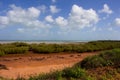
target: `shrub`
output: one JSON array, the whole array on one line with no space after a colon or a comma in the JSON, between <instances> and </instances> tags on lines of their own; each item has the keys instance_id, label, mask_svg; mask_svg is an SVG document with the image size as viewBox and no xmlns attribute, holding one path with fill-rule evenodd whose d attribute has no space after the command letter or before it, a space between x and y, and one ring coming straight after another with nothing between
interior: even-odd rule
<instances>
[{"instance_id":1,"label":"shrub","mask_svg":"<svg viewBox=\"0 0 120 80\"><path fill-rule=\"evenodd\" d=\"M37 76L32 76L28 79L31 80L63 80L62 75L62 71L57 71L53 72L44 74L41 74Z\"/></svg>"},{"instance_id":2,"label":"shrub","mask_svg":"<svg viewBox=\"0 0 120 80\"><path fill-rule=\"evenodd\" d=\"M0 49L0 56L1 56L5 55L4 51L1 51Z\"/></svg>"},{"instance_id":3,"label":"shrub","mask_svg":"<svg viewBox=\"0 0 120 80\"><path fill-rule=\"evenodd\" d=\"M103 52L103 53L98 56L100 56L108 62L110 62L107 64L111 65L120 66L120 49L114 49L112 50Z\"/></svg>"},{"instance_id":4,"label":"shrub","mask_svg":"<svg viewBox=\"0 0 120 80\"><path fill-rule=\"evenodd\" d=\"M102 67L107 65L107 62L102 58L98 56L91 56L93 57L88 57L84 59L81 63L81 67L84 68L88 68L86 69L93 68Z\"/></svg>"},{"instance_id":5,"label":"shrub","mask_svg":"<svg viewBox=\"0 0 120 80\"><path fill-rule=\"evenodd\" d=\"M26 43L22 42L15 42L10 44L13 45L17 47L26 46L30 46Z\"/></svg>"},{"instance_id":6,"label":"shrub","mask_svg":"<svg viewBox=\"0 0 120 80\"><path fill-rule=\"evenodd\" d=\"M82 68L87 68L85 69L94 68L105 66L114 66L119 67L120 65L120 49L114 49L112 50L106 51L101 53L100 55L96 55L91 57L88 57L81 61L79 64Z\"/></svg>"},{"instance_id":7,"label":"shrub","mask_svg":"<svg viewBox=\"0 0 120 80\"><path fill-rule=\"evenodd\" d=\"M61 71L57 71L49 73L43 74L41 74L37 76L33 76L28 79L30 80L80 80L78 79L83 80L93 80L91 77L87 76L87 75L84 69L82 69L79 67L73 67L71 68L67 68Z\"/></svg>"},{"instance_id":8,"label":"shrub","mask_svg":"<svg viewBox=\"0 0 120 80\"><path fill-rule=\"evenodd\" d=\"M91 52L96 51L107 50L116 48L120 48L120 41L90 41L92 42L88 42L83 44L80 43L76 44L47 44L43 43L39 44L29 44L21 42L17 42L6 44L0 44L0 50L1 50L5 53L10 53L8 54L12 53L16 53L15 52L19 53L20 51L20 53L25 52L23 51L25 50L20 48L23 47L26 49L25 47L27 47L27 50L32 51L36 53L53 53L68 52L76 52L80 53L85 52ZM20 49L22 50L19 50Z\"/></svg>"},{"instance_id":9,"label":"shrub","mask_svg":"<svg viewBox=\"0 0 120 80\"><path fill-rule=\"evenodd\" d=\"M78 67L73 67L75 68L68 68L62 71L64 72L63 76L67 78L72 78L70 77L75 78L84 78L86 75L85 70L82 69Z\"/></svg>"},{"instance_id":10,"label":"shrub","mask_svg":"<svg viewBox=\"0 0 120 80\"><path fill-rule=\"evenodd\" d=\"M27 47L16 47L12 48L5 48L3 49L4 53L9 54L16 54L21 53L25 53L30 49Z\"/></svg>"}]
</instances>

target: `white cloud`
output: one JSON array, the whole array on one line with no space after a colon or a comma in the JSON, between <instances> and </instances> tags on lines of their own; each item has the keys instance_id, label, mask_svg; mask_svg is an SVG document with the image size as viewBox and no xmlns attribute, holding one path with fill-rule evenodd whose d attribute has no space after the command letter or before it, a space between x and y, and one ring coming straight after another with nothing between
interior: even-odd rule
<instances>
[{"instance_id":1,"label":"white cloud","mask_svg":"<svg viewBox=\"0 0 120 80\"><path fill-rule=\"evenodd\" d=\"M60 16L58 17L54 20L57 26L61 28L60 29L64 30L64 31L68 30L69 31L75 29L73 30L77 30L82 29L86 27L90 27L96 24L99 20L99 18L95 10L91 9L85 10L87 9L82 9L84 8L77 6L79 5L73 5L71 11L68 16L68 18L65 18Z\"/></svg>"},{"instance_id":2,"label":"white cloud","mask_svg":"<svg viewBox=\"0 0 120 80\"><path fill-rule=\"evenodd\" d=\"M45 17L45 19L46 21L51 23L54 22L54 21L51 15L49 15Z\"/></svg>"},{"instance_id":3,"label":"white cloud","mask_svg":"<svg viewBox=\"0 0 120 80\"><path fill-rule=\"evenodd\" d=\"M51 5L50 8L51 13L54 13L52 14L57 13L61 10L59 9L54 5Z\"/></svg>"},{"instance_id":4,"label":"white cloud","mask_svg":"<svg viewBox=\"0 0 120 80\"><path fill-rule=\"evenodd\" d=\"M6 26L9 25L14 25L18 24L24 26L24 28L44 28L48 27L47 28L51 26L49 25L47 25L47 24L43 22L38 19L40 16L40 12L42 12L38 9L34 7L31 7L27 9L24 9L20 7L18 7L14 5L10 5L11 9L11 10L8 11L6 15L7 16L0 16L0 25Z\"/></svg>"},{"instance_id":5,"label":"white cloud","mask_svg":"<svg viewBox=\"0 0 120 80\"><path fill-rule=\"evenodd\" d=\"M8 25L9 24L9 20L8 17L4 16L0 16L0 24L1 26Z\"/></svg>"},{"instance_id":6,"label":"white cloud","mask_svg":"<svg viewBox=\"0 0 120 80\"><path fill-rule=\"evenodd\" d=\"M99 18L95 10L91 9L85 10L87 9L82 9L84 8L77 6L79 5L73 5L72 8L71 13L69 15L69 20L68 18L69 22L69 25L75 29L75 28L80 29L85 27L89 27L95 24L99 21Z\"/></svg>"},{"instance_id":7,"label":"white cloud","mask_svg":"<svg viewBox=\"0 0 120 80\"><path fill-rule=\"evenodd\" d=\"M120 26L120 18L116 18L115 20L115 24L116 26Z\"/></svg>"},{"instance_id":8,"label":"white cloud","mask_svg":"<svg viewBox=\"0 0 120 80\"><path fill-rule=\"evenodd\" d=\"M57 2L55 1L57 0L52 0L53 3Z\"/></svg>"},{"instance_id":9,"label":"white cloud","mask_svg":"<svg viewBox=\"0 0 120 80\"><path fill-rule=\"evenodd\" d=\"M67 26L68 25L68 21L62 17L60 15L59 17L55 19L57 25L62 26Z\"/></svg>"},{"instance_id":10,"label":"white cloud","mask_svg":"<svg viewBox=\"0 0 120 80\"><path fill-rule=\"evenodd\" d=\"M104 3L103 8L103 9L98 12L103 13L112 14L113 12L106 3L105 5Z\"/></svg>"},{"instance_id":11,"label":"white cloud","mask_svg":"<svg viewBox=\"0 0 120 80\"><path fill-rule=\"evenodd\" d=\"M88 27L94 26L99 20L99 18L95 10L91 9L85 9L77 5L73 5L71 10L68 16L68 17L64 18L66 17L59 16L54 19L53 18L51 15L49 15L44 18L45 20L42 21L38 18L40 18L41 11L42 10L35 7L30 7L25 9L21 7L18 7L14 5L10 5L11 9L6 12L6 16L0 16L0 27L1 25L3 26L18 25L22 26L22 28L20 27L16 30L19 32L24 32L33 30L33 31L37 30L38 32L43 30L43 31L47 30L51 30L48 28L53 28L53 26L56 26L58 28L58 32L61 31L61 32L65 31L70 32L72 30L77 30L82 29ZM60 11L60 9L57 9L56 6L49 6L51 7L51 11L52 13L56 13Z\"/></svg>"},{"instance_id":12,"label":"white cloud","mask_svg":"<svg viewBox=\"0 0 120 80\"><path fill-rule=\"evenodd\" d=\"M26 21L24 22L37 19L40 15L40 10L36 9L38 8L32 7L31 7L26 10L21 8L22 7L17 7L14 5L12 5L12 10L10 10L7 12L7 16L10 20L12 22L22 22Z\"/></svg>"}]
</instances>

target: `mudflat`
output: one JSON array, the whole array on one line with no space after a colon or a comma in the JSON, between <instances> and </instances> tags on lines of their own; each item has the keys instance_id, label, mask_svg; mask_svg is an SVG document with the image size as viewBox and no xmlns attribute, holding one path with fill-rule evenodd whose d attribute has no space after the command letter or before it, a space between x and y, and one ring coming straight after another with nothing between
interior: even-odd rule
<instances>
[{"instance_id":1,"label":"mudflat","mask_svg":"<svg viewBox=\"0 0 120 80\"><path fill-rule=\"evenodd\" d=\"M97 55L97 52L85 53L61 53L45 54L35 54L31 52L27 53L29 54L13 54L0 57L0 76L6 78L10 78L14 79L18 77L22 77L27 78L30 76L32 76L37 75L42 73L46 73L57 70L61 70L67 67L70 67L84 59L84 58L88 56Z\"/></svg>"}]
</instances>

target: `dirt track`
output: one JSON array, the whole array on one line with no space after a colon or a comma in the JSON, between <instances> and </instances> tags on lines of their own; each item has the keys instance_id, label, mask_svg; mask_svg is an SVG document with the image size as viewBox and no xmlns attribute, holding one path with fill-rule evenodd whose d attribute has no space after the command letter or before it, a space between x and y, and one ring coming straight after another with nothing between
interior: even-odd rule
<instances>
[{"instance_id":1,"label":"dirt track","mask_svg":"<svg viewBox=\"0 0 120 80\"><path fill-rule=\"evenodd\" d=\"M42 73L47 73L51 71L58 70L60 70L64 68L73 66L73 65L82 60L86 57L89 56L95 55L96 53L96 52L94 53L81 53L83 54L77 53L73 53L75 54L71 53L51 54L36 54L20 55L12 55L1 57L0 58L0 76L7 78L14 78L14 79L19 76L27 78L28 77L31 75L36 75Z\"/></svg>"}]
</instances>

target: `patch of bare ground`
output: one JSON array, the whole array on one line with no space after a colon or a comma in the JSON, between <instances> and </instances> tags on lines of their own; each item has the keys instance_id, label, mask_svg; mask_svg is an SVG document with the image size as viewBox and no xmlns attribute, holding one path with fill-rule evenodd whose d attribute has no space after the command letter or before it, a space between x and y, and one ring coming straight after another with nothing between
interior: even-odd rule
<instances>
[{"instance_id":1,"label":"patch of bare ground","mask_svg":"<svg viewBox=\"0 0 120 80\"><path fill-rule=\"evenodd\" d=\"M73 65L82 60L86 57L89 56L96 55L97 53L98 52L86 53L62 53L46 54L36 54L29 52L29 53L24 55L22 54L9 55L1 57L0 58L0 76L6 78L12 78L14 79L18 77L18 76L27 78L32 75L37 75L41 73L47 73L51 71L60 70L64 69L64 68L73 66Z\"/></svg>"}]
</instances>

